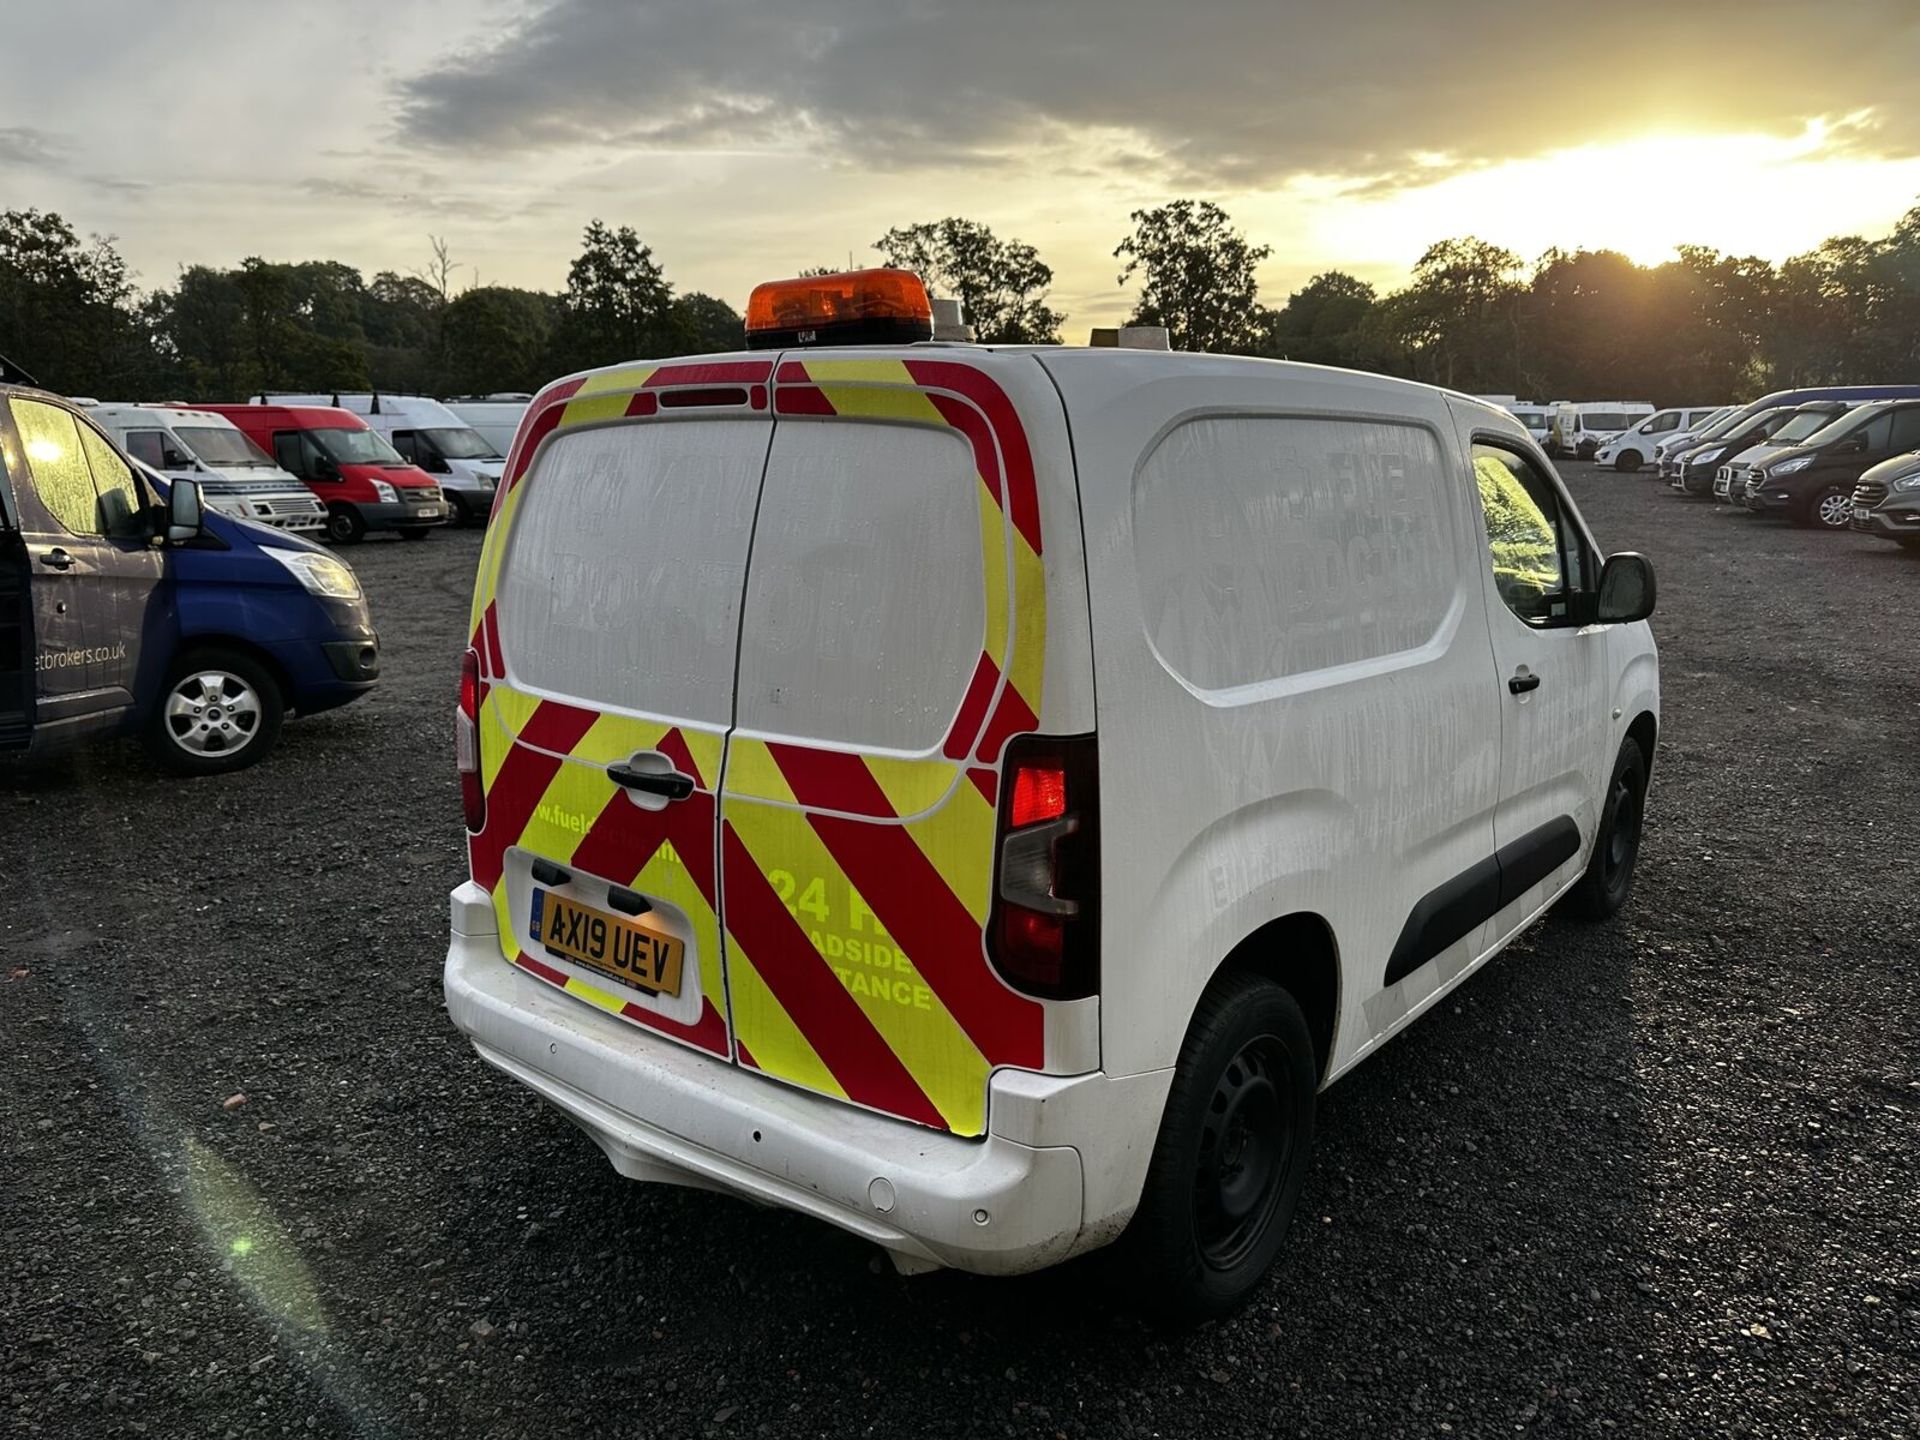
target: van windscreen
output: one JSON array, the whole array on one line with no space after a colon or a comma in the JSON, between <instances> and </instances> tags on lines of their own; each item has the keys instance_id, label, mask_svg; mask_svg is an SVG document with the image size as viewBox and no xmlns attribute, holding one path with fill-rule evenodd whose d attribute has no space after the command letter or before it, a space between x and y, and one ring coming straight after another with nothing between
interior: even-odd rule
<instances>
[{"instance_id":1,"label":"van windscreen","mask_svg":"<svg viewBox=\"0 0 1920 1440\"><path fill-rule=\"evenodd\" d=\"M1773 443L1783 445L1807 439L1842 417L1845 409L1822 408L1815 410L1807 410L1797 413L1771 436Z\"/></svg>"},{"instance_id":2,"label":"van windscreen","mask_svg":"<svg viewBox=\"0 0 1920 1440\"><path fill-rule=\"evenodd\" d=\"M723 728L731 722L740 601L767 441L765 423L707 421L616 425L562 434L545 446L516 498L496 599L504 659L514 685L594 705Z\"/></svg>"},{"instance_id":3,"label":"van windscreen","mask_svg":"<svg viewBox=\"0 0 1920 1440\"><path fill-rule=\"evenodd\" d=\"M448 459L497 459L501 456L488 441L474 430L466 427L452 428L429 428L421 432L441 456Z\"/></svg>"},{"instance_id":4,"label":"van windscreen","mask_svg":"<svg viewBox=\"0 0 1920 1440\"><path fill-rule=\"evenodd\" d=\"M257 445L239 430L227 426L179 426L174 431L174 436L203 464L217 469L258 467L271 469L275 462Z\"/></svg>"},{"instance_id":5,"label":"van windscreen","mask_svg":"<svg viewBox=\"0 0 1920 1440\"><path fill-rule=\"evenodd\" d=\"M318 428L308 432L326 455L337 464L352 464L399 466L407 464L384 438L368 429Z\"/></svg>"}]
</instances>

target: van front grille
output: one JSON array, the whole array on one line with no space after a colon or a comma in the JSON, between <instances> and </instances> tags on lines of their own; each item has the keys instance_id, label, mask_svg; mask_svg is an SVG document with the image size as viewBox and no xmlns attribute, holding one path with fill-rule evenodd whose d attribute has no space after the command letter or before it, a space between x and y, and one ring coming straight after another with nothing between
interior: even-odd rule
<instances>
[{"instance_id":1,"label":"van front grille","mask_svg":"<svg viewBox=\"0 0 1920 1440\"><path fill-rule=\"evenodd\" d=\"M1888 486L1884 484L1862 482L1857 484L1852 497L1852 504L1869 508L1876 507L1886 499L1889 492Z\"/></svg>"}]
</instances>

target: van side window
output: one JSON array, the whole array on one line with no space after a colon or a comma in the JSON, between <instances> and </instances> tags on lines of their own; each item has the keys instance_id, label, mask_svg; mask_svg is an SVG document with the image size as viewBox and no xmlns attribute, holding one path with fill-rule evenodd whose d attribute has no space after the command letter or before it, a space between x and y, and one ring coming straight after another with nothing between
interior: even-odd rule
<instances>
[{"instance_id":1,"label":"van side window","mask_svg":"<svg viewBox=\"0 0 1920 1440\"><path fill-rule=\"evenodd\" d=\"M296 431L275 431L273 439L275 458L281 468L301 479L313 478L302 432Z\"/></svg>"},{"instance_id":2,"label":"van side window","mask_svg":"<svg viewBox=\"0 0 1920 1440\"><path fill-rule=\"evenodd\" d=\"M1888 450L1893 428L1894 412L1889 412L1870 420L1862 429L1861 433L1864 437L1867 453L1879 453Z\"/></svg>"},{"instance_id":3,"label":"van side window","mask_svg":"<svg viewBox=\"0 0 1920 1440\"><path fill-rule=\"evenodd\" d=\"M114 538L141 538L148 532L141 511L141 496L129 465L107 440L85 424L79 424L78 430L83 450L91 466L98 505L98 522L101 533Z\"/></svg>"},{"instance_id":4,"label":"van side window","mask_svg":"<svg viewBox=\"0 0 1920 1440\"><path fill-rule=\"evenodd\" d=\"M137 460L153 468L163 470L167 468L164 458L164 436L159 430L136 430L126 432L123 442L128 454Z\"/></svg>"},{"instance_id":5,"label":"van side window","mask_svg":"<svg viewBox=\"0 0 1920 1440\"><path fill-rule=\"evenodd\" d=\"M1495 584L1508 608L1523 621L1539 626L1567 617L1570 598L1568 578L1582 573L1578 534L1566 520L1552 482L1519 452L1477 442L1472 451L1476 484L1484 516Z\"/></svg>"},{"instance_id":6,"label":"van side window","mask_svg":"<svg viewBox=\"0 0 1920 1440\"><path fill-rule=\"evenodd\" d=\"M75 536L102 534L98 519L99 507L91 470L81 446L77 422L68 412L56 406L23 398L12 398L9 403L42 505L58 523Z\"/></svg>"},{"instance_id":7,"label":"van side window","mask_svg":"<svg viewBox=\"0 0 1920 1440\"><path fill-rule=\"evenodd\" d=\"M1680 425L1682 417L1679 411L1656 415L1644 425L1644 433L1653 434L1663 433L1676 430Z\"/></svg>"},{"instance_id":8,"label":"van side window","mask_svg":"<svg viewBox=\"0 0 1920 1440\"><path fill-rule=\"evenodd\" d=\"M1890 447L1893 451L1902 453L1920 448L1920 406L1912 406L1895 411L1893 415L1892 437Z\"/></svg>"}]
</instances>

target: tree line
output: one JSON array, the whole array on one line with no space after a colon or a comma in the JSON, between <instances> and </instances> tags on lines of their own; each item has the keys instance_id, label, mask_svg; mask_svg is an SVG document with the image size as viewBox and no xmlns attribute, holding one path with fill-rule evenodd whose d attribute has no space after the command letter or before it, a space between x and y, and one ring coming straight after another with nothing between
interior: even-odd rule
<instances>
[{"instance_id":1,"label":"tree line","mask_svg":"<svg viewBox=\"0 0 1920 1440\"><path fill-rule=\"evenodd\" d=\"M1687 245L1661 265L1642 266L1613 251L1551 250L1533 262L1474 236L1443 240L1424 251L1405 286L1385 292L1341 270L1320 273L1276 307L1263 303L1255 272L1272 250L1250 241L1215 203L1182 199L1131 214L1116 283L1139 287L1131 323L1166 325L1175 348L1285 358L1366 369L1482 393L1712 403L1794 384L1920 381L1920 205L1883 238L1839 237L1779 264ZM438 237L419 270L363 273L339 261L271 262L254 256L229 269L189 265L172 286L143 293L110 238L81 238L59 214L31 209L0 211L0 351L52 390L114 398L238 398L259 390L378 389L439 394L532 391L554 376L622 360L740 348L744 320L724 299L676 289L633 228L591 221L558 292L459 281L464 266ZM1054 274L1033 247L968 219L950 218L893 228L872 244L882 262L919 272L937 293L958 297L982 341L1059 344L1067 317L1048 303Z\"/></svg>"}]
</instances>

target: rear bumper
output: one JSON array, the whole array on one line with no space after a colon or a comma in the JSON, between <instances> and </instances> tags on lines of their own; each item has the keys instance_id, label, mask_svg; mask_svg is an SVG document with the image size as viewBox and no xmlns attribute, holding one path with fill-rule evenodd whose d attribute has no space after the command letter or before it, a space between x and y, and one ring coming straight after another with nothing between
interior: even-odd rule
<instances>
[{"instance_id":1,"label":"rear bumper","mask_svg":"<svg viewBox=\"0 0 1920 1440\"><path fill-rule=\"evenodd\" d=\"M800 1091L644 1031L544 985L501 959L492 906L484 891L469 881L452 894L452 933L443 976L448 1015L484 1060L540 1094L595 1140L618 1171L631 1178L712 1189L811 1215L883 1246L904 1271L946 1266L993 1275L1037 1270L1115 1238L1134 1208L1170 1077L1166 1072L1116 1081L1098 1073L1064 1078L1003 1069L990 1081L990 1134L979 1140L960 1139ZM1075 1142L1090 1136L1104 1153L1090 1176Z\"/></svg>"}]
</instances>

